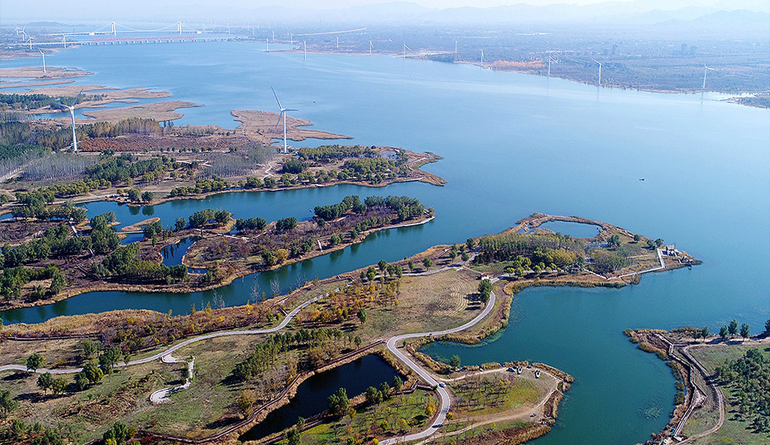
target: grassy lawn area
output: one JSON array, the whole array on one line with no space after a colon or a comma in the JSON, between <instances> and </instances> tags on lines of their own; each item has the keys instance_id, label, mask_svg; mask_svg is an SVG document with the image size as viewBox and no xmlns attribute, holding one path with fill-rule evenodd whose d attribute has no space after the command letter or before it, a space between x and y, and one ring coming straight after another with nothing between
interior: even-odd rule
<instances>
[{"instance_id":1,"label":"grassy lawn area","mask_svg":"<svg viewBox=\"0 0 770 445\"><path fill-rule=\"evenodd\" d=\"M0 365L7 365L12 364L25 365L28 357L35 353L41 354L45 359L44 368L56 368L79 367L80 363L78 360L80 351L76 347L79 339L67 339L65 340L14 341L4 341L0 342Z\"/></svg>"},{"instance_id":2,"label":"grassy lawn area","mask_svg":"<svg viewBox=\"0 0 770 445\"><path fill-rule=\"evenodd\" d=\"M694 445L721 445L725 444L746 445L764 445L770 442L770 438L765 434L758 434L749 429L749 422L742 420L738 415L734 391L729 387L721 386L726 402L726 417L724 425L712 436L693 441ZM766 344L762 345L747 343L749 344L724 344L697 346L690 349L691 354L712 374L717 366L722 366L729 360L735 360L745 355L748 349L759 348L767 358L770 358L770 347ZM709 406L710 410L698 410L693 415L693 423L688 422L684 432L688 434L693 434L705 430L717 423L718 413L714 404Z\"/></svg>"},{"instance_id":3,"label":"grassy lawn area","mask_svg":"<svg viewBox=\"0 0 770 445\"><path fill-rule=\"evenodd\" d=\"M36 385L37 375L24 372L13 373L7 372L0 377L0 388L10 391L20 405L12 415L28 424L39 422L46 426L59 426L70 432L70 436L80 444L101 436L108 426L119 420L124 421L126 415L153 409L147 397L154 391L161 388L181 384L183 376L183 365L166 365L161 370L155 362L126 369L116 370L113 374L105 376L102 381L82 391L76 391L73 382L74 375L63 375L70 384L65 394L58 396L44 395Z\"/></svg>"},{"instance_id":4,"label":"grassy lawn area","mask_svg":"<svg viewBox=\"0 0 770 445\"><path fill-rule=\"evenodd\" d=\"M365 338L384 338L400 333L424 332L430 330L443 330L461 325L478 314L483 308L477 293L478 284L477 275L469 271L460 269L443 271L435 274L417 277L402 277L397 305L377 305L367 308L368 319L361 329L361 336Z\"/></svg>"},{"instance_id":5,"label":"grassy lawn area","mask_svg":"<svg viewBox=\"0 0 770 445\"><path fill-rule=\"evenodd\" d=\"M456 398L455 410L460 418L471 416L481 416L506 412L525 406L533 406L548 393L548 381L524 378L512 372L497 372L476 376L448 383L448 386Z\"/></svg>"}]
</instances>

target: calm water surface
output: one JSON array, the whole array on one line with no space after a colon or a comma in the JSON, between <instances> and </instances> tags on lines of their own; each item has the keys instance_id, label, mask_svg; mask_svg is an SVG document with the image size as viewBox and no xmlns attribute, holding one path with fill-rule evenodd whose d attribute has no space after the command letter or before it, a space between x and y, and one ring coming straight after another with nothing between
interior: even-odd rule
<instances>
[{"instance_id":1,"label":"calm water surface","mask_svg":"<svg viewBox=\"0 0 770 445\"><path fill-rule=\"evenodd\" d=\"M534 212L582 216L611 223L653 238L661 238L705 261L697 268L644 276L640 285L618 290L592 289L537 289L524 291L514 300L511 325L496 338L479 346L433 345L427 350L445 358L457 352L465 364L522 359L546 362L573 374L578 381L566 395L555 429L536 444L630 444L642 442L666 423L675 391L669 369L654 357L637 351L622 334L623 328L709 326L713 332L733 318L750 324L756 333L770 316L770 112L719 102L714 96L668 95L594 88L560 80L489 71L473 67L373 56L309 55L305 62L301 54L263 53L261 46L242 43L92 47L47 56L50 65L75 66L96 73L75 83L170 90L174 98L204 105L183 111L185 116L178 124L215 124L234 129L230 109L275 109L270 86L274 86L284 105L301 110L294 115L314 121L315 128L353 136L351 143L387 145L440 154L445 159L424 168L449 180L445 187L403 183L382 189L346 186L283 192L226 193L202 200L178 201L134 210L109 203L89 203L89 215L114 210L123 225L158 215L165 225L205 207L234 211L236 217L262 216L269 220L290 216L306 219L315 205L335 203L347 194L413 195L436 210L437 219L424 226L382 232L353 247L273 272L247 277L217 291L181 295L100 292L83 295L50 306L3 313L6 322L37 322L54 316L126 308L147 308L186 314L191 303L202 304L215 298L230 305L243 303L278 280L284 289L315 277L325 278L384 259L394 261L438 243L463 242L466 238L501 231ZM3 62L4 67L31 65L33 60Z\"/></svg>"}]
</instances>

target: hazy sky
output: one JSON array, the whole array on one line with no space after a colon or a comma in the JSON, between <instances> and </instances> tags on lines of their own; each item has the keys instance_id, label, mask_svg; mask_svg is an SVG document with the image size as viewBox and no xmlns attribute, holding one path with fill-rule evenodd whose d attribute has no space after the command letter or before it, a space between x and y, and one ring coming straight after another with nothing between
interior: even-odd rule
<instances>
[{"instance_id":1,"label":"hazy sky","mask_svg":"<svg viewBox=\"0 0 770 445\"><path fill-rule=\"evenodd\" d=\"M180 19L194 17L224 17L254 20L249 13L263 7L276 7L303 10L336 9L375 4L387 3L393 0L293 0L289 2L285 0L0 0L0 22L43 20L53 20L62 22L99 20L120 18L125 19L136 18L150 19L157 17ZM691 6L710 6L720 0L407 0L402 3L410 3L429 8L442 9L469 6L481 8L525 3L535 5L564 4L582 5L611 2L617 3L631 3L651 9L673 9ZM721 0L723 4L762 2L767 0Z\"/></svg>"}]
</instances>

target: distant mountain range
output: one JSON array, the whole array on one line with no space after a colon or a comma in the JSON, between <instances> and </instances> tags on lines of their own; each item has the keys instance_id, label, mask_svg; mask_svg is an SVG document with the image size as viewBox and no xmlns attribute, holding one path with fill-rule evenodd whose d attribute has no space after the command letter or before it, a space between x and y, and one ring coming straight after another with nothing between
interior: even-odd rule
<instances>
[{"instance_id":1,"label":"distant mountain range","mask_svg":"<svg viewBox=\"0 0 770 445\"><path fill-rule=\"evenodd\" d=\"M766 0L648 0L614 1L588 5L553 4L542 6L523 3L489 8L465 7L441 9L431 9L409 2L392 2L337 9L294 8L285 6L261 6L239 0L221 0L213 7L211 2L200 0L172 0L160 2L153 0L134 0L127 2L106 2L99 0L80 0L74 12L70 3L53 0L38 0L32 9L25 0L4 0L0 10L0 18L3 24L19 24L29 20L86 21L201 21L212 23L279 25L302 24L306 25L355 24L360 26L392 24L403 25L582 24L593 24L609 26L664 26L701 28L710 26L719 28L725 26L740 32L742 28L753 32L770 30L770 2Z\"/></svg>"}]
</instances>

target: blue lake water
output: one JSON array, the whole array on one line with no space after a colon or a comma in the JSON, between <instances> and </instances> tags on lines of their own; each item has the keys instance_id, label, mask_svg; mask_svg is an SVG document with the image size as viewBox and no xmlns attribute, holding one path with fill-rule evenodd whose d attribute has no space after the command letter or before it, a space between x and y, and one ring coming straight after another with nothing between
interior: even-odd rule
<instances>
[{"instance_id":1,"label":"blue lake water","mask_svg":"<svg viewBox=\"0 0 770 445\"><path fill-rule=\"evenodd\" d=\"M310 377L299 386L295 395L288 404L268 414L264 420L241 436L239 440L255 440L291 427L296 424L299 417L308 418L327 409L327 398L341 388L345 388L347 395L351 398L366 391L369 386L377 387L384 382L390 385L397 373L394 369L377 356L369 355L342 366Z\"/></svg>"},{"instance_id":2,"label":"blue lake water","mask_svg":"<svg viewBox=\"0 0 770 445\"><path fill-rule=\"evenodd\" d=\"M592 238L596 236L599 231L599 227L594 225L568 222L558 221L552 221L541 225L537 228L547 229L556 233L560 233L563 235L568 235L574 238Z\"/></svg>"},{"instance_id":3,"label":"blue lake water","mask_svg":"<svg viewBox=\"0 0 770 445\"><path fill-rule=\"evenodd\" d=\"M252 299L254 287L270 294L270 281L279 280L283 290L318 276L324 278L385 259L391 262L439 243L463 242L466 238L501 231L534 212L581 216L611 223L652 238L662 238L705 262L696 268L644 276L640 285L620 289L530 289L514 299L511 325L495 339L478 346L434 345L429 352L448 357L457 352L465 364L522 359L546 362L573 374L578 381L568 392L554 430L536 444L630 444L642 442L666 423L675 391L669 369L654 357L640 352L622 335L623 328L709 326L713 331L734 318L759 332L770 314L770 111L719 102L716 95L671 95L604 89L553 79L489 71L473 67L379 56L310 55L262 52L263 46L245 43L200 43L178 45L88 47L47 56L48 65L75 66L95 73L75 83L149 88L171 91L172 99L200 103L203 107L182 110L186 116L176 124L215 124L234 129L231 109L275 110L272 85L285 105L300 110L292 115L311 120L317 129L353 136L352 144L387 145L437 153L445 159L423 168L448 180L444 188L412 183L379 189L345 186L282 192L227 193L200 200L172 202L152 207L130 208L108 203L88 203L89 215L114 210L124 225L158 215L165 225L204 207L228 209L238 217L261 216L271 221L285 216L307 217L314 205L335 203L348 194L412 195L436 210L437 218L425 226L387 231L370 237L362 244L269 273L247 277L217 291L181 295L99 292L83 295L49 306L2 313L6 322L39 322L53 316L125 308L146 308L183 313L216 297L231 306ZM641 414L652 406L663 410L656 419ZM32 65L32 60L2 62L4 67Z\"/></svg>"}]
</instances>

